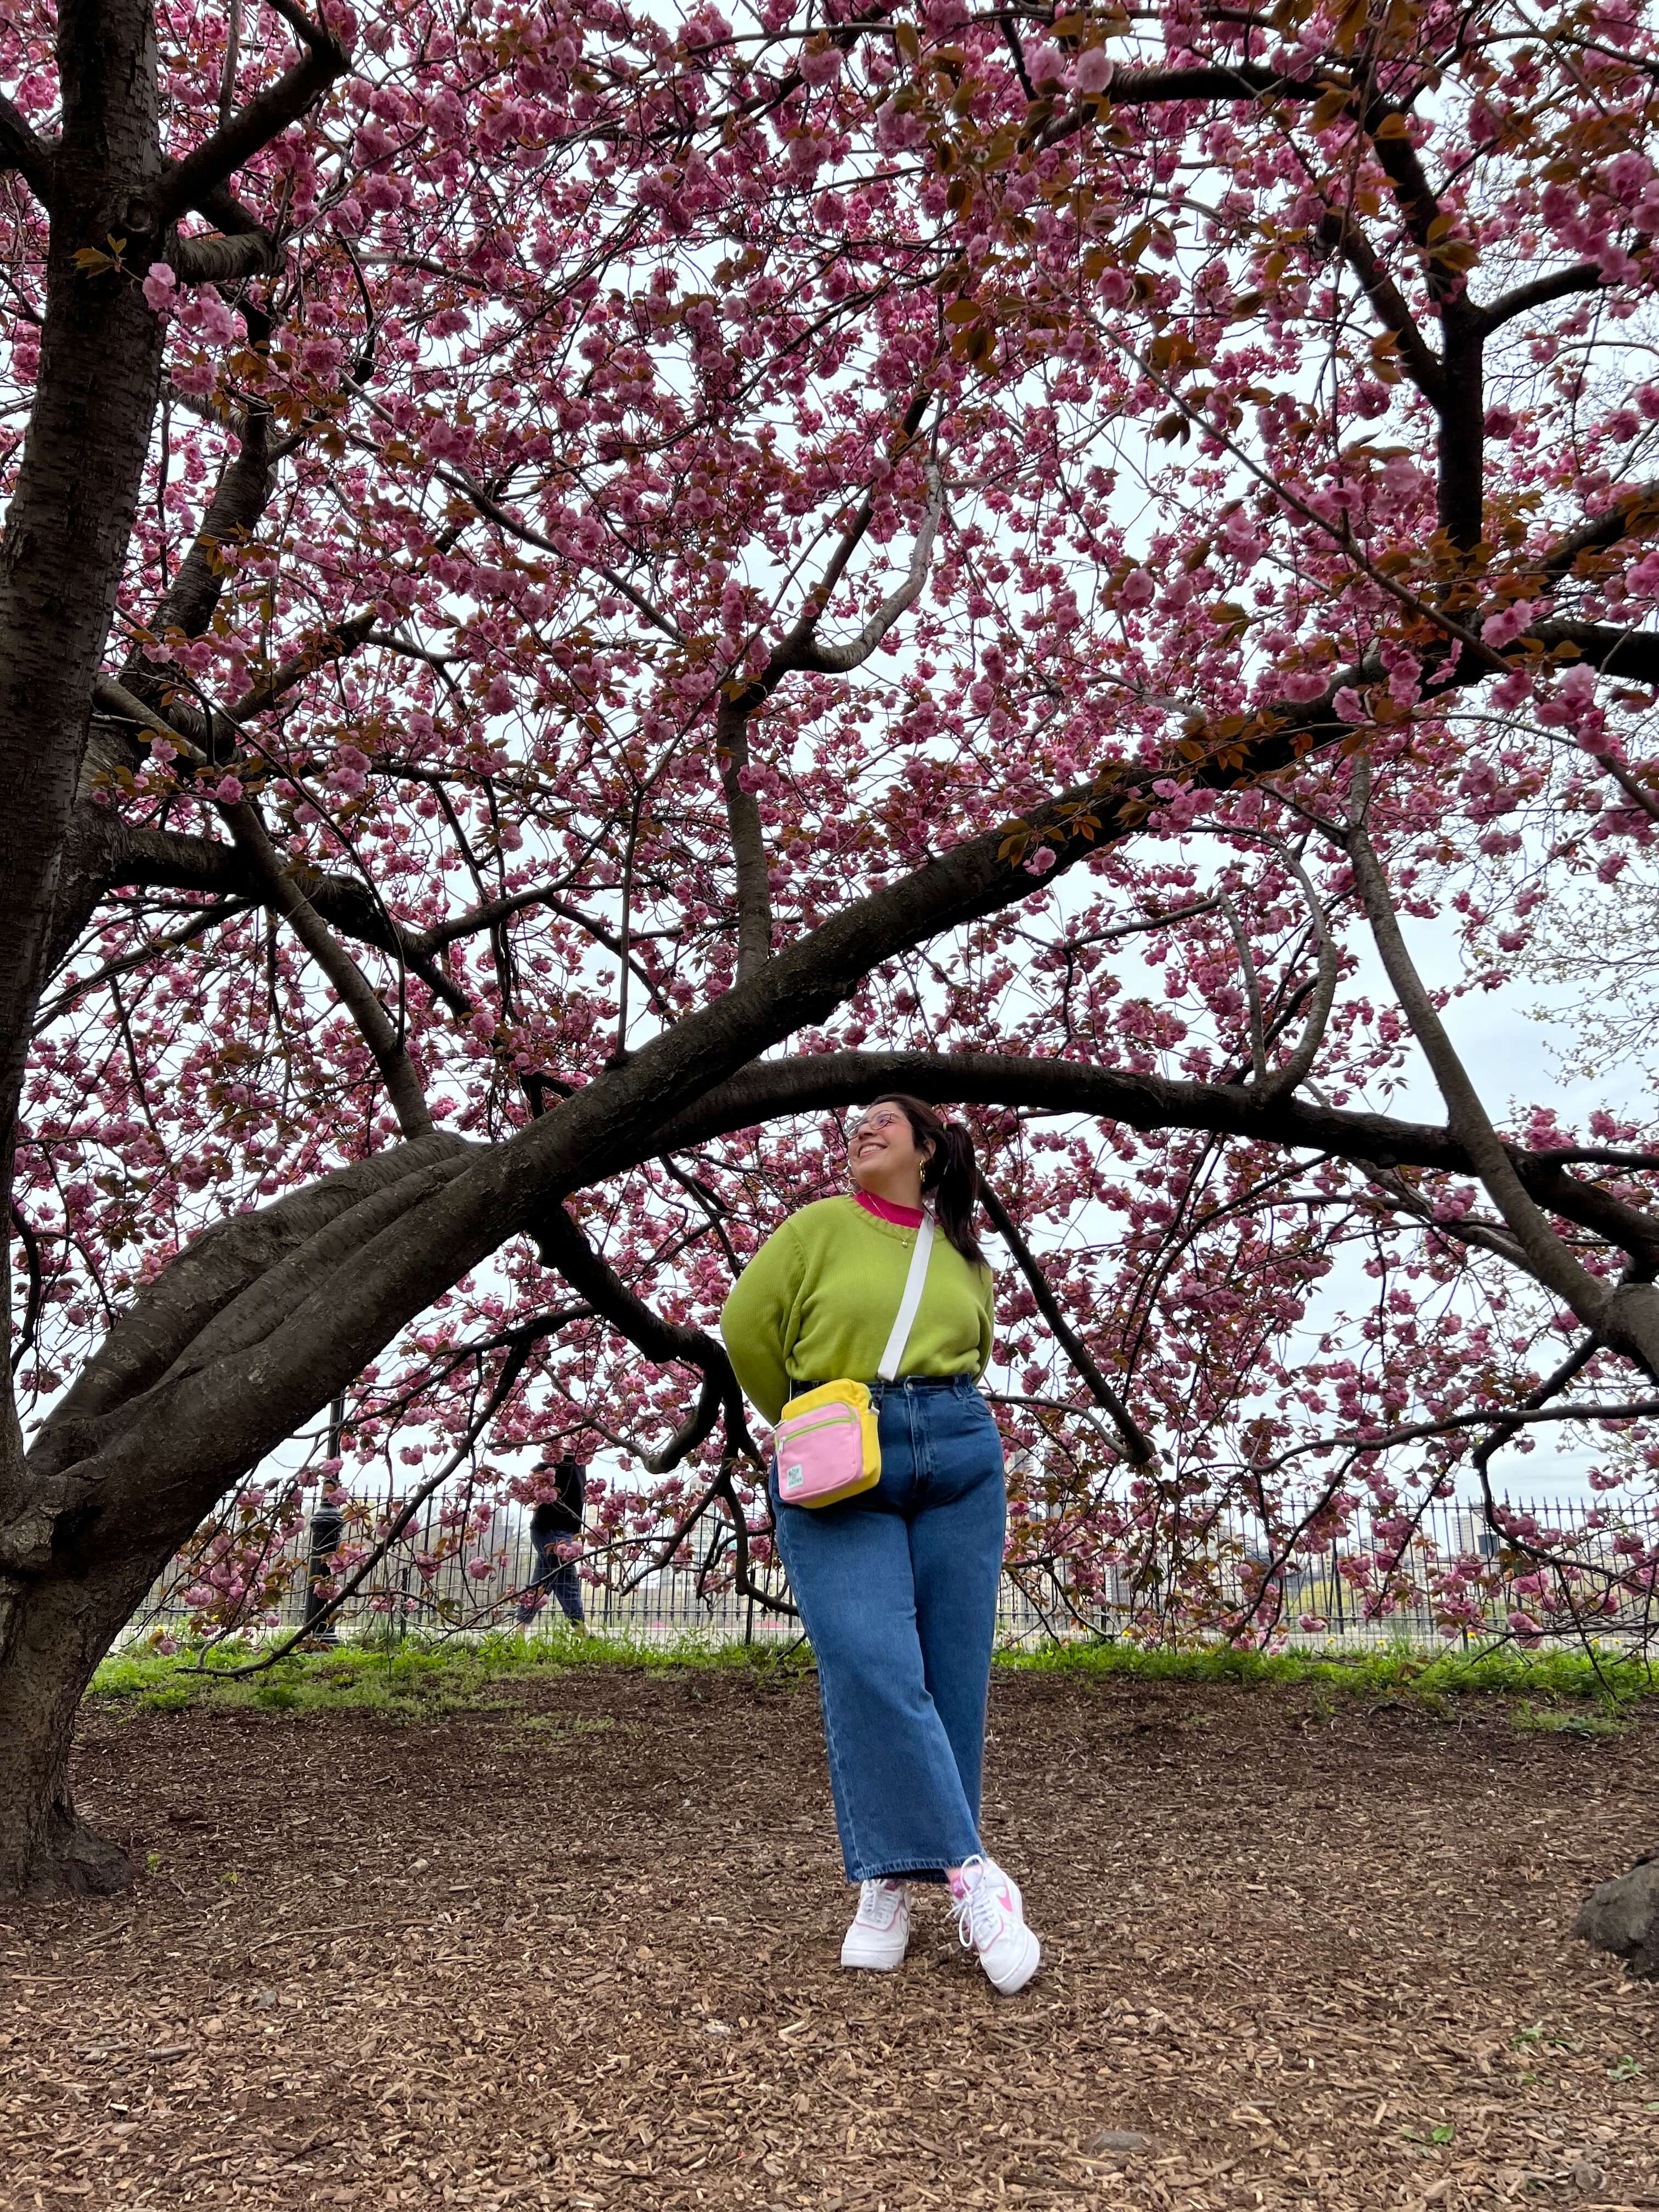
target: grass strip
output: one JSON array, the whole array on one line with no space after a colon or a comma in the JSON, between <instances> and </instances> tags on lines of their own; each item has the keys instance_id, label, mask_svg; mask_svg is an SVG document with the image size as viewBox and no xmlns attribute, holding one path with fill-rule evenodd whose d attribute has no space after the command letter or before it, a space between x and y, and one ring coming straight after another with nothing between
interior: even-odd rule
<instances>
[{"instance_id":1,"label":"grass strip","mask_svg":"<svg viewBox=\"0 0 1659 2212\"><path fill-rule=\"evenodd\" d=\"M362 1709L409 1721L507 1709L513 1685L580 1669L620 1667L665 1674L737 1669L781 1685L811 1669L811 1651L802 1644L714 1644L695 1638L650 1643L594 1632L584 1637L550 1629L524 1636L501 1632L477 1637L411 1635L297 1651L265 1672L240 1679L216 1679L199 1666L229 1668L258 1656L255 1643L226 1643L207 1656L185 1650L168 1656L137 1644L112 1654L98 1669L88 1694L101 1705L153 1711L198 1707L290 1713ZM1175 1650L1119 1644L1072 1644L999 1650L998 1667L1015 1672L1101 1681L1263 1688L1307 1686L1360 1697L1407 1697L1432 1709L1455 1696L1492 1696L1526 1701L1517 1726L1577 1730L1559 1710L1589 1706L1613 1717L1659 1691L1659 1674L1647 1660L1619 1650L1522 1652L1512 1646L1431 1650L1397 1644L1382 1650L1264 1653L1218 1644Z\"/></svg>"}]
</instances>

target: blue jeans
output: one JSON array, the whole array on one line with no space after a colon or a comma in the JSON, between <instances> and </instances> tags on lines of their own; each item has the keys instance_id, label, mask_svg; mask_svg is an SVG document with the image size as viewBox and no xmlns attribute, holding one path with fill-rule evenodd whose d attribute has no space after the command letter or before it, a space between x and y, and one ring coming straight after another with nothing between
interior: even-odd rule
<instances>
[{"instance_id":1,"label":"blue jeans","mask_svg":"<svg viewBox=\"0 0 1659 2212\"><path fill-rule=\"evenodd\" d=\"M542 1608L544 1592L555 1599L570 1622L586 1625L580 1571L575 1559L560 1559L556 1547L560 1541L570 1539L556 1536L540 1543L532 1538L532 1547L539 1568L517 1609L519 1623L527 1626Z\"/></svg>"},{"instance_id":2,"label":"blue jeans","mask_svg":"<svg viewBox=\"0 0 1659 2212\"><path fill-rule=\"evenodd\" d=\"M986 1710L1006 1521L1003 1457L995 1422L969 1376L871 1385L878 1409L883 1472L878 1486L839 1504L813 1510L779 1503L774 1464L769 1481L779 1547L818 1665L826 1744L837 1823L848 1881L903 1876L937 1881L981 1850L978 1828Z\"/></svg>"}]
</instances>

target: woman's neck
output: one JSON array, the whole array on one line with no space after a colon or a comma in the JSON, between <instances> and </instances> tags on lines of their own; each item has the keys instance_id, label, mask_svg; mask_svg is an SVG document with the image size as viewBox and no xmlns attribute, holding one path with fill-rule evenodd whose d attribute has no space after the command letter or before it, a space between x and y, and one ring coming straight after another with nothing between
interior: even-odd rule
<instances>
[{"instance_id":1,"label":"woman's neck","mask_svg":"<svg viewBox=\"0 0 1659 2212\"><path fill-rule=\"evenodd\" d=\"M853 1194L858 1204L876 1217L898 1225L917 1228L924 1217L921 1206L909 1206L889 1200L875 1193L861 1188L855 1188Z\"/></svg>"},{"instance_id":2,"label":"woman's neck","mask_svg":"<svg viewBox=\"0 0 1659 2212\"><path fill-rule=\"evenodd\" d=\"M922 1206L922 1175L915 1164L893 1168L871 1162L863 1164L852 1177L854 1195L868 1195L888 1204L906 1206L914 1212Z\"/></svg>"}]
</instances>

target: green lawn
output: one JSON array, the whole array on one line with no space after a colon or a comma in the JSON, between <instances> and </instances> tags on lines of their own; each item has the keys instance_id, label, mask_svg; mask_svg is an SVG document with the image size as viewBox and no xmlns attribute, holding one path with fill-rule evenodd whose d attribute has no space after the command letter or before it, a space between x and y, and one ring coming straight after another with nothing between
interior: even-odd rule
<instances>
[{"instance_id":1,"label":"green lawn","mask_svg":"<svg viewBox=\"0 0 1659 2212\"><path fill-rule=\"evenodd\" d=\"M257 1673L236 1674L260 1656L255 1644L222 1644L205 1658L132 1647L105 1661L89 1692L100 1702L155 1711L196 1704L297 1712L356 1707L411 1719L511 1704L514 1682L580 1668L620 1667L659 1670L737 1668L766 1675L799 1674L811 1664L807 1648L684 1642L653 1644L551 1631L527 1638L506 1633L467 1639L412 1635L397 1643L354 1644L296 1653ZM1659 1676L1647 1662L1607 1650L1525 1654L1510 1646L1484 1651L1423 1651L1401 1648L1352 1655L1264 1654L1221 1646L1179 1650L1079 1644L1000 1651L997 1664L1012 1670L1161 1683L1317 1687L1340 1694L1406 1697L1433 1707L1462 1695L1496 1695L1525 1701L1516 1714L1518 1727L1575 1729L1617 1724L1621 1709L1659 1691Z\"/></svg>"}]
</instances>

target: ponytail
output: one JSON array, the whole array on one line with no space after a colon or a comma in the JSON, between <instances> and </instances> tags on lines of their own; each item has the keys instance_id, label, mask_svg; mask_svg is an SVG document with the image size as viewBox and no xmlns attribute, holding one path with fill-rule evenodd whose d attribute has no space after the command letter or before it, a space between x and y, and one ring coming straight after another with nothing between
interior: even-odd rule
<instances>
[{"instance_id":1,"label":"ponytail","mask_svg":"<svg viewBox=\"0 0 1659 2212\"><path fill-rule=\"evenodd\" d=\"M947 1123L934 1109L911 1095L889 1093L869 1103L895 1106L906 1115L918 1147L927 1145L933 1148L922 1170L923 1199L932 1201L938 1226L954 1248L973 1265L987 1264L975 1231L974 1218L980 1199L980 1181L971 1136L963 1124Z\"/></svg>"}]
</instances>

